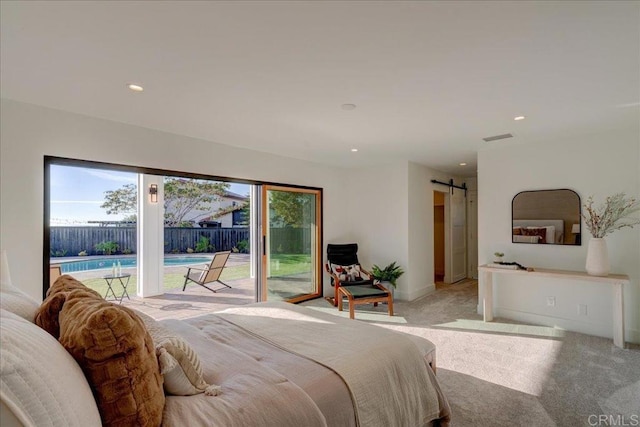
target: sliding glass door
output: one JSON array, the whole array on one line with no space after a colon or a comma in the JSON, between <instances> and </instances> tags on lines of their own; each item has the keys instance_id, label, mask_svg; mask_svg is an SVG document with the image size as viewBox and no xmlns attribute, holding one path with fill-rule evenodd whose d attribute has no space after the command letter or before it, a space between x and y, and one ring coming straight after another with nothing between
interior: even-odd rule
<instances>
[{"instance_id":1,"label":"sliding glass door","mask_svg":"<svg viewBox=\"0 0 640 427\"><path fill-rule=\"evenodd\" d=\"M321 240L321 190L264 185L262 189L262 285L261 300L279 300L297 302L321 296L322 277Z\"/></svg>"}]
</instances>

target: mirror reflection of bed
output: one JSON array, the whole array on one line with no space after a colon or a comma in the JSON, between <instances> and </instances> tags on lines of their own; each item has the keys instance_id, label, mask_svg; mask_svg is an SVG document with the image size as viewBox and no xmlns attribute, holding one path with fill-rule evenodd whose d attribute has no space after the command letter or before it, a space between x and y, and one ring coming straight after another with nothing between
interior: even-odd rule
<instances>
[{"instance_id":1,"label":"mirror reflection of bed","mask_svg":"<svg viewBox=\"0 0 640 427\"><path fill-rule=\"evenodd\" d=\"M515 243L558 244L564 244L564 220L513 220L513 240Z\"/></svg>"},{"instance_id":2,"label":"mirror reflection of bed","mask_svg":"<svg viewBox=\"0 0 640 427\"><path fill-rule=\"evenodd\" d=\"M569 245L581 245L581 230L580 199L577 193L572 190L564 189L556 190L541 190L520 192L513 198L512 207L512 243Z\"/></svg>"}]
</instances>

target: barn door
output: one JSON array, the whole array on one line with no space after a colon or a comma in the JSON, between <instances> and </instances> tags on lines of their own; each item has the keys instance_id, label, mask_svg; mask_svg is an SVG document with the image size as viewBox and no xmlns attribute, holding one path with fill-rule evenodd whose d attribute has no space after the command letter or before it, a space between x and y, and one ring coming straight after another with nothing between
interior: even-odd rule
<instances>
[{"instance_id":1,"label":"barn door","mask_svg":"<svg viewBox=\"0 0 640 427\"><path fill-rule=\"evenodd\" d=\"M466 259L467 255L466 240L466 209L465 190L453 189L448 196L449 202L449 219L448 223L449 227L449 267L450 273L448 277L451 284L466 278Z\"/></svg>"}]
</instances>

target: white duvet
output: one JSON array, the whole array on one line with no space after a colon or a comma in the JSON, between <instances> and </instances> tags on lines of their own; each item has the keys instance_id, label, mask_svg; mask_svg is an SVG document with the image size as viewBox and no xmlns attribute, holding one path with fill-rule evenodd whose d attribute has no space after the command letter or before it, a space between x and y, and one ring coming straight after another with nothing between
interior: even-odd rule
<instances>
[{"instance_id":1,"label":"white duvet","mask_svg":"<svg viewBox=\"0 0 640 427\"><path fill-rule=\"evenodd\" d=\"M439 389L436 379L416 345L404 335L375 326L284 303L261 303L241 307L185 321L172 320L162 322L192 344L203 361L206 380L222 386L222 395L214 397L201 395L185 397L168 396L165 411L164 425L257 426L426 426L439 419L446 425L449 417L449 408Z\"/></svg>"}]
</instances>

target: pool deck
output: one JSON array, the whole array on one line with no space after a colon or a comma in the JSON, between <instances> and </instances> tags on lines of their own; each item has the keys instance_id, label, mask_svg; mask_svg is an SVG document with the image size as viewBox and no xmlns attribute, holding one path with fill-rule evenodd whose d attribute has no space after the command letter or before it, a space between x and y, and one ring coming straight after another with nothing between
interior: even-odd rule
<instances>
[{"instance_id":1,"label":"pool deck","mask_svg":"<svg viewBox=\"0 0 640 427\"><path fill-rule=\"evenodd\" d=\"M143 298L133 295L130 300L124 299L121 305L141 311L158 320L171 318L180 319L195 317L235 306L255 303L255 282L252 278L224 281L233 288L227 288L219 284L212 284L214 289L223 288L215 293L193 283L189 284L184 292L180 288L166 291L163 295Z\"/></svg>"},{"instance_id":2,"label":"pool deck","mask_svg":"<svg viewBox=\"0 0 640 427\"><path fill-rule=\"evenodd\" d=\"M142 298L136 295L135 286L127 288L130 299L124 298L121 305L141 311L158 320L173 318L180 319L195 317L231 307L249 304L256 302L256 290L255 279L247 277L231 280L222 280L232 288L228 288L216 282L206 285L218 290L215 293L196 284L190 282L183 293L182 288L166 289L163 295ZM274 278L269 282L272 288L283 295L300 284L300 280L284 280L280 281ZM111 273L110 269L91 270L68 273L80 281L98 278ZM250 255L236 253L231 255L225 266L230 267L249 263ZM86 261L96 259L113 259L125 257L118 256L104 257L82 257L52 258L52 264L57 264L63 261ZM164 274L183 274L187 271L184 265L170 265L163 268ZM137 267L122 267L122 273L137 274ZM115 282L114 286L115 292L120 296L119 284ZM211 256L211 254L193 254L194 257ZM167 253L168 257L174 256ZM186 256L182 254L177 256Z\"/></svg>"}]
</instances>

